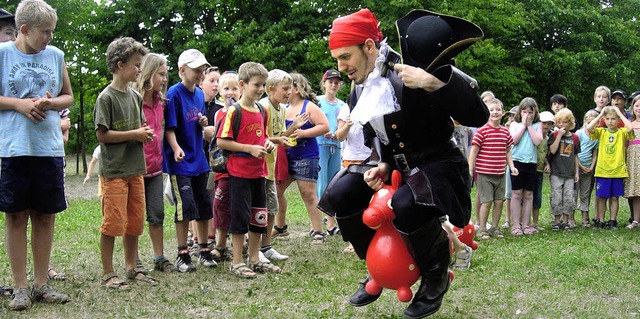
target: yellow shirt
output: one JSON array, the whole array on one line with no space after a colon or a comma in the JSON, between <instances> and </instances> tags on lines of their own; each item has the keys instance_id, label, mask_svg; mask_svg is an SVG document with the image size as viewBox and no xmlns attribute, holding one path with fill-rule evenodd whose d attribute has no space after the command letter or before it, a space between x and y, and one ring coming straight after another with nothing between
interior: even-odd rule
<instances>
[{"instance_id":1,"label":"yellow shirt","mask_svg":"<svg viewBox=\"0 0 640 319\"><path fill-rule=\"evenodd\" d=\"M615 178L624 178L628 177L626 165L626 145L628 141L634 138L634 132L623 128L612 131L606 128L597 127L594 132L589 135L592 140L598 139L599 143L598 155L594 177Z\"/></svg>"},{"instance_id":2,"label":"yellow shirt","mask_svg":"<svg viewBox=\"0 0 640 319\"><path fill-rule=\"evenodd\" d=\"M267 135L270 137L278 137L282 135L286 129L285 123L286 109L283 105L279 105L279 109L276 109L272 104L267 97L260 100L259 102L265 108L266 108L269 115L269 121L267 129ZM266 160L268 173L266 179L273 181L275 180L275 165L276 161L277 151L269 153L265 156Z\"/></svg>"}]
</instances>

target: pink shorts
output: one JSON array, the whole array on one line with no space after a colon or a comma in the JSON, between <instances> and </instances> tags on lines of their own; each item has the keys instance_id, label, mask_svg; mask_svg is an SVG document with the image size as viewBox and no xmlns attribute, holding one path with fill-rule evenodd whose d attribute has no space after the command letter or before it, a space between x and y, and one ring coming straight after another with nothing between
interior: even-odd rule
<instances>
[{"instance_id":1,"label":"pink shorts","mask_svg":"<svg viewBox=\"0 0 640 319\"><path fill-rule=\"evenodd\" d=\"M103 178L102 183L102 195L101 199L103 218L99 233L109 236L123 236L124 234L138 236L142 234L144 227L144 216L146 208L144 190L144 183L142 174L136 176L121 178Z\"/></svg>"},{"instance_id":2,"label":"pink shorts","mask_svg":"<svg viewBox=\"0 0 640 319\"><path fill-rule=\"evenodd\" d=\"M213 202L213 227L216 229L220 229L225 231L229 231L230 227L231 219L231 211L230 206L231 204L229 192L229 178L223 178L216 181L215 186Z\"/></svg>"}]
</instances>

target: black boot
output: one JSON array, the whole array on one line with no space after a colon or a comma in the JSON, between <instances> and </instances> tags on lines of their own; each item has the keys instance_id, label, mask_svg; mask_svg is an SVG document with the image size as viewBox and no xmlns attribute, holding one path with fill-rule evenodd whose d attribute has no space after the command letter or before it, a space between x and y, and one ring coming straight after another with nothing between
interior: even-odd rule
<instances>
[{"instance_id":1,"label":"black boot","mask_svg":"<svg viewBox=\"0 0 640 319\"><path fill-rule=\"evenodd\" d=\"M355 252L359 258L364 260L370 243L375 234L375 231L364 224L362 220L363 210L347 217L335 217L341 231L344 241L350 242L353 246ZM373 302L379 298L380 294L374 295L368 294L364 287L371 277L367 277L365 280L361 281L358 290L350 297L349 302L353 306L358 307L367 305Z\"/></svg>"},{"instance_id":2,"label":"black boot","mask_svg":"<svg viewBox=\"0 0 640 319\"><path fill-rule=\"evenodd\" d=\"M448 265L450 261L449 239L440 222L436 217L429 221L429 222L419 229L409 234L404 233L400 231L409 251L414 258L420 269L421 277L421 284L412 302L404 312L404 316L408 318L424 318L438 311L441 306L443 298L449 287L450 282Z\"/></svg>"},{"instance_id":3,"label":"black boot","mask_svg":"<svg viewBox=\"0 0 640 319\"><path fill-rule=\"evenodd\" d=\"M375 295L371 295L366 292L365 287L366 283L372 278L368 275L367 278L360 282L360 286L356 292L350 297L349 302L352 306L357 307L365 306L377 300L380 296L380 294Z\"/></svg>"}]
</instances>

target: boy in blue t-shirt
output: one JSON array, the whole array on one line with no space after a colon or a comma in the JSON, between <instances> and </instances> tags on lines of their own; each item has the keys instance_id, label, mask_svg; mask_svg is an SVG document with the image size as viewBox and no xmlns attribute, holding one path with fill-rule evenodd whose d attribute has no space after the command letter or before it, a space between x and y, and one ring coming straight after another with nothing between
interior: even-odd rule
<instances>
[{"instance_id":1,"label":"boy in blue t-shirt","mask_svg":"<svg viewBox=\"0 0 640 319\"><path fill-rule=\"evenodd\" d=\"M203 127L208 125L204 100L204 93L196 84L201 83L204 76L204 70L210 66L205 57L201 52L195 49L190 49L181 53L178 60L179 74L181 81L168 89L167 94L168 103L165 112L165 138L163 144L163 171L170 175L171 183L176 204L175 221L178 250L176 265L180 272L191 272L197 270L192 262L187 243L187 237L189 221L196 219L199 250L199 261L203 266L211 268L218 267L211 254L211 249L207 246L208 232L208 225L213 215L210 195L206 188L207 184L207 174L210 169L203 148Z\"/></svg>"}]
</instances>

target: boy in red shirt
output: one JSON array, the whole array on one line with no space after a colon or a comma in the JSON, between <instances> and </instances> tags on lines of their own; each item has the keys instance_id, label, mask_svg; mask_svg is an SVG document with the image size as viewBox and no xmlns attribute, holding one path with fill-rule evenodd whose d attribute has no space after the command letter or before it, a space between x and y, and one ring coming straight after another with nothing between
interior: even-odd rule
<instances>
[{"instance_id":1,"label":"boy in red shirt","mask_svg":"<svg viewBox=\"0 0 640 319\"><path fill-rule=\"evenodd\" d=\"M518 171L514 166L510 150L513 144L513 140L508 129L500 124L503 114L503 103L497 99L493 99L487 105L490 115L488 123L478 129L474 136L468 161L469 165L469 172L477 172L477 190L480 194L481 204L479 214L480 227L477 236L481 239L488 239L492 237L502 238L504 235L499 227L493 227L488 231L486 227L489 210L493 203L492 225L498 225L501 217L502 208L505 197L505 168L508 163L512 175L518 175Z\"/></svg>"}]
</instances>

